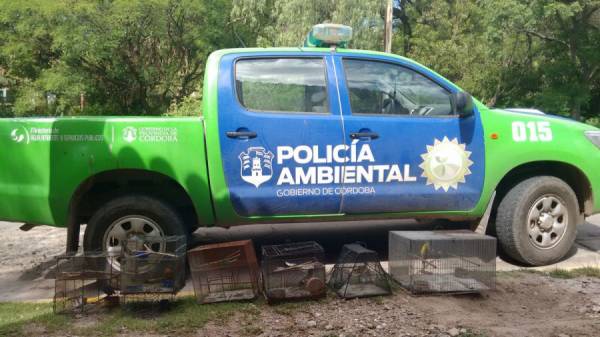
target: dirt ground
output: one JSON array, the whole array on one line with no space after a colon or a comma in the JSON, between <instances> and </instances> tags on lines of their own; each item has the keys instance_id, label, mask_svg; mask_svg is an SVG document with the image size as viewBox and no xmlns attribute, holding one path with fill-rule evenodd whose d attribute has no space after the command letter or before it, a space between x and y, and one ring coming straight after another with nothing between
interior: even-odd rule
<instances>
[{"instance_id":1,"label":"dirt ground","mask_svg":"<svg viewBox=\"0 0 600 337\"><path fill-rule=\"evenodd\" d=\"M481 295L439 296L411 296L401 290L392 296L369 299L344 300L332 299L319 303L305 302L302 306L298 305L292 310L275 306L262 310L254 317L250 314L239 315L220 324L210 323L198 332L198 336L223 336L256 335L267 336L487 336L598 336L600 332L600 283L598 279L583 278L564 280L527 272L499 273L497 290Z\"/></svg>"},{"instance_id":2,"label":"dirt ground","mask_svg":"<svg viewBox=\"0 0 600 337\"><path fill-rule=\"evenodd\" d=\"M544 336L600 336L600 279L594 278L557 279L544 274L520 271L498 273L497 290L481 295L443 296L412 296L398 289L393 296L352 300L340 300L331 295L328 299L317 302L305 302L271 306L259 302L254 313L245 311L209 323L193 335L200 336L346 336ZM65 238L65 230L46 227L36 228L27 233L20 232L16 224L3 224L3 234L0 243L0 301L29 299L48 294L52 288L53 256L63 253ZM94 317L84 317L80 320L86 324L94 324ZM123 331L123 336L137 336L140 334ZM42 280L42 282L26 282L31 280Z\"/></svg>"},{"instance_id":3,"label":"dirt ground","mask_svg":"<svg viewBox=\"0 0 600 337\"><path fill-rule=\"evenodd\" d=\"M440 337L478 337L489 336L506 337L515 336L556 337L577 336L598 337L600 330L600 283L597 278L557 279L544 274L520 271L499 273L497 289L481 295L427 296L413 296L399 289L391 296L348 300L338 299L331 292L326 300L295 302L268 306L263 299L250 304L240 302L238 311L234 309L215 317L199 329L180 329L181 325L172 325L166 333L157 333L151 329L134 330L123 325L109 336L130 337L187 336L214 337L258 336L263 337L312 336L326 337L401 336ZM97 336L96 331L106 317L102 312L76 316L59 330L49 331L37 324L29 324L24 331L24 335L47 336L60 336L71 335L73 329L88 328L86 336ZM142 320L155 320L169 313L163 310L159 313L140 315Z\"/></svg>"},{"instance_id":4,"label":"dirt ground","mask_svg":"<svg viewBox=\"0 0 600 337\"><path fill-rule=\"evenodd\" d=\"M0 301L14 301L47 298L48 291L54 286L51 280L54 262L53 257L65 252L66 230L61 228L54 228L46 226L34 228L28 232L19 231L19 224L1 222L2 233L0 243Z\"/></svg>"}]
</instances>

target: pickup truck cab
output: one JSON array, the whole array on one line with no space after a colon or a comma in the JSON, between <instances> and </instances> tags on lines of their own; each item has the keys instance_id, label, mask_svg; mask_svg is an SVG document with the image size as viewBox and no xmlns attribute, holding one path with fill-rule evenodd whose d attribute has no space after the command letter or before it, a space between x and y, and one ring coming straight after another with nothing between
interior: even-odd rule
<instances>
[{"instance_id":1,"label":"pickup truck cab","mask_svg":"<svg viewBox=\"0 0 600 337\"><path fill-rule=\"evenodd\" d=\"M338 48L306 48L233 49L216 51L208 59L205 73L202 118L128 117L24 118L0 120L0 220L68 227L70 249L76 249L80 224L86 224L84 249L118 252L122 241L133 234L166 235L190 233L199 226L230 226L254 223L397 218L438 219L475 222L490 219L490 231L497 236L502 250L518 261L531 265L544 265L561 259L573 245L577 227L586 216L600 212L600 130L563 118L536 113L490 109L435 72L411 60L393 54Z\"/></svg>"}]
</instances>

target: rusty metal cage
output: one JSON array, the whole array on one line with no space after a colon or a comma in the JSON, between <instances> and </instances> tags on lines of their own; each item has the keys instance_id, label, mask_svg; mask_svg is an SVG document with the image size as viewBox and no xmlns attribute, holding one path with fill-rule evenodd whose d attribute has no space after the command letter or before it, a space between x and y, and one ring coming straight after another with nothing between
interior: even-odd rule
<instances>
[{"instance_id":1,"label":"rusty metal cage","mask_svg":"<svg viewBox=\"0 0 600 337\"><path fill-rule=\"evenodd\" d=\"M341 298L350 298L374 296L387 295L391 294L391 287L386 273L382 267L377 253L358 243L344 245L337 261L333 268L328 284Z\"/></svg>"},{"instance_id":2,"label":"rusty metal cage","mask_svg":"<svg viewBox=\"0 0 600 337\"><path fill-rule=\"evenodd\" d=\"M389 265L391 276L404 287L414 293L463 293L479 292L495 289L496 271L496 241L494 237L478 234L465 230L459 231L393 231L389 233Z\"/></svg>"},{"instance_id":3,"label":"rusty metal cage","mask_svg":"<svg viewBox=\"0 0 600 337\"><path fill-rule=\"evenodd\" d=\"M287 299L312 299L326 296L324 256L323 248L316 242L311 241L309 242L291 243L287 244L262 246L262 271L265 296L269 302L274 302Z\"/></svg>"},{"instance_id":4,"label":"rusty metal cage","mask_svg":"<svg viewBox=\"0 0 600 337\"><path fill-rule=\"evenodd\" d=\"M96 308L102 305L107 305L118 303L118 299L115 295L116 290L112 287L118 283L118 273L112 268L111 257L101 252L89 252L81 254L69 254L56 257L55 280L55 290L53 300L53 309L55 313L80 313L85 312L92 308Z\"/></svg>"},{"instance_id":5,"label":"rusty metal cage","mask_svg":"<svg viewBox=\"0 0 600 337\"><path fill-rule=\"evenodd\" d=\"M185 286L185 270L186 245L186 236L169 236L165 237L143 236L133 236L125 242L121 258L120 287L124 302L149 301L172 299L177 292Z\"/></svg>"},{"instance_id":6,"label":"rusty metal cage","mask_svg":"<svg viewBox=\"0 0 600 337\"><path fill-rule=\"evenodd\" d=\"M226 301L248 300L256 297L259 291L258 281L259 269L253 244L251 240L241 240L232 242L204 245L188 251L188 259L196 298L201 303L210 303Z\"/></svg>"}]
</instances>

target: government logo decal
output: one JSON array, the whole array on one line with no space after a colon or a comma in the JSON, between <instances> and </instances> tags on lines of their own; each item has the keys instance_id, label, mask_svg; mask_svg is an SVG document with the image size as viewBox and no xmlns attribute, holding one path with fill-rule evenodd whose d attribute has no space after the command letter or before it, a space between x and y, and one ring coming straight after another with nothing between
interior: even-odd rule
<instances>
[{"instance_id":1,"label":"government logo decal","mask_svg":"<svg viewBox=\"0 0 600 337\"><path fill-rule=\"evenodd\" d=\"M127 127L122 130L123 141L124 139L127 143L131 143L137 139L137 129L133 127Z\"/></svg>"},{"instance_id":2,"label":"government logo decal","mask_svg":"<svg viewBox=\"0 0 600 337\"><path fill-rule=\"evenodd\" d=\"M246 152L242 152L239 156L241 167L241 177L244 181L253 185L257 188L262 184L271 179L273 173L272 162L274 155L272 152L268 151L263 147L250 147Z\"/></svg>"},{"instance_id":3,"label":"government logo decal","mask_svg":"<svg viewBox=\"0 0 600 337\"><path fill-rule=\"evenodd\" d=\"M427 153L421 155L423 162L419 167L423 170L422 177L427 178L426 185L433 185L436 191L441 188L446 192L451 188L458 189L458 183L465 183L465 176L472 174L469 168L473 163L469 158L472 152L466 151L466 144L459 144L456 138L450 140L446 137L441 141L435 138L433 146L427 145Z\"/></svg>"},{"instance_id":4,"label":"government logo decal","mask_svg":"<svg viewBox=\"0 0 600 337\"><path fill-rule=\"evenodd\" d=\"M17 143L21 143L23 142L27 144L29 144L30 140L30 137L28 132L26 128L22 127L17 128L13 129L10 135L12 140Z\"/></svg>"}]
</instances>

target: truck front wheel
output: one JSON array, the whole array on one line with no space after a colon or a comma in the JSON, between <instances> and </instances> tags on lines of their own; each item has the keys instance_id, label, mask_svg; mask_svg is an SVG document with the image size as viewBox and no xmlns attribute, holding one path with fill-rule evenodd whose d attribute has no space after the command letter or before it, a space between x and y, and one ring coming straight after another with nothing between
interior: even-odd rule
<instances>
[{"instance_id":1,"label":"truck front wheel","mask_svg":"<svg viewBox=\"0 0 600 337\"><path fill-rule=\"evenodd\" d=\"M130 195L114 199L98 209L88 222L84 237L84 250L89 251L103 251L113 258L108 259L114 269L120 270L120 262L118 257L121 252L122 246L128 238L136 235L157 236L185 235L184 224L179 215L167 204L156 198L143 195Z\"/></svg>"},{"instance_id":2,"label":"truck front wheel","mask_svg":"<svg viewBox=\"0 0 600 337\"><path fill-rule=\"evenodd\" d=\"M550 176L540 176L524 180L509 190L498 206L495 224L498 239L502 251L519 262L529 265L537 266L550 264L556 262L565 256L573 245L576 235L577 222L580 218L578 202L575 194L568 184L558 178Z\"/></svg>"}]
</instances>

